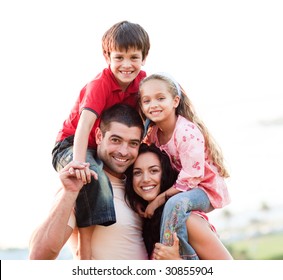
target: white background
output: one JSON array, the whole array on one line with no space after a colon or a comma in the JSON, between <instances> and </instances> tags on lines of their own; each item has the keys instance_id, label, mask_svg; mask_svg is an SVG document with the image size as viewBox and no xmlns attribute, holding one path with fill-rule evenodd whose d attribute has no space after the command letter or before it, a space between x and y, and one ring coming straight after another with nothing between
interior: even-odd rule
<instances>
[{"instance_id":1,"label":"white background","mask_svg":"<svg viewBox=\"0 0 283 280\"><path fill-rule=\"evenodd\" d=\"M57 133L68 114L81 88L106 66L101 50L101 37L108 28L120 20L128 20L142 25L148 31L151 41L151 49L144 69L148 74L158 71L169 71L186 90L200 115L222 148L232 176L228 181L233 203L227 208L234 212L258 208L262 202L274 205L282 203L282 172L283 66L283 42L282 38L283 12L281 1L268 0L264 1L239 0L169 1L118 1L114 0L102 1L64 1L0 0L0 82L1 104L0 168L1 172L0 218L1 224L0 247L27 246L32 231L47 214L59 182L51 163L51 153Z\"/></svg>"}]
</instances>

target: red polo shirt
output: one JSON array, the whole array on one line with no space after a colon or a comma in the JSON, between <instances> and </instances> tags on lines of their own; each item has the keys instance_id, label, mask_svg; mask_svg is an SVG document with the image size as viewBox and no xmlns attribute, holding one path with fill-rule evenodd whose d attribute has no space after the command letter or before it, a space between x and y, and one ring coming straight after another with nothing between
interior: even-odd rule
<instances>
[{"instance_id":1,"label":"red polo shirt","mask_svg":"<svg viewBox=\"0 0 283 280\"><path fill-rule=\"evenodd\" d=\"M85 109L89 110L96 114L98 118L95 123L90 133L88 144L89 147L96 147L95 138L95 130L99 123L101 113L108 108L118 103L128 104L136 108L137 106L139 82L147 75L144 71L141 71L128 87L125 92L123 92L110 69L111 68L106 68L99 74L93 80L83 87L77 100L71 111L70 115L64 122L62 128L57 135L56 142L61 141L67 137L75 134L75 133L82 110Z\"/></svg>"}]
</instances>

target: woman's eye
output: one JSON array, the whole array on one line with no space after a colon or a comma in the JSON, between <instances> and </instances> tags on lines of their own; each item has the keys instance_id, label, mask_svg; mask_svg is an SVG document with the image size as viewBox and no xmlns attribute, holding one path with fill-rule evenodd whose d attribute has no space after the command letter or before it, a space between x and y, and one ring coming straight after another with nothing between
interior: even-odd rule
<instances>
[{"instance_id":1,"label":"woman's eye","mask_svg":"<svg viewBox=\"0 0 283 280\"><path fill-rule=\"evenodd\" d=\"M139 171L134 171L133 174L134 176L138 176L142 173Z\"/></svg>"}]
</instances>

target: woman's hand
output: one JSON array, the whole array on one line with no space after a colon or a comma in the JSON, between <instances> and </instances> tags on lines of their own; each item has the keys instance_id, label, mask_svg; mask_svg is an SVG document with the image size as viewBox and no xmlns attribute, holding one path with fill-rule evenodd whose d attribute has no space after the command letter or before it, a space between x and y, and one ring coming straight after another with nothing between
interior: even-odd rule
<instances>
[{"instance_id":1,"label":"woman's hand","mask_svg":"<svg viewBox=\"0 0 283 280\"><path fill-rule=\"evenodd\" d=\"M176 233L173 233L173 245L171 246L167 246L160 243L156 243L153 251L153 255L152 256L153 260L178 260L182 259L179 253L179 240Z\"/></svg>"}]
</instances>

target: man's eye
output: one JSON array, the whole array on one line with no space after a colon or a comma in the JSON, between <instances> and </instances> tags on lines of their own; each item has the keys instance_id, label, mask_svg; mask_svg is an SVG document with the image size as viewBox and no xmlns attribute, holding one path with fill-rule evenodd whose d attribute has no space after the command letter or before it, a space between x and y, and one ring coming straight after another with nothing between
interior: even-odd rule
<instances>
[{"instance_id":1,"label":"man's eye","mask_svg":"<svg viewBox=\"0 0 283 280\"><path fill-rule=\"evenodd\" d=\"M113 138L110 140L114 143L119 143L119 139L115 138Z\"/></svg>"},{"instance_id":2,"label":"man's eye","mask_svg":"<svg viewBox=\"0 0 283 280\"><path fill-rule=\"evenodd\" d=\"M131 145L133 147L139 147L140 143L138 142L132 142Z\"/></svg>"}]
</instances>

